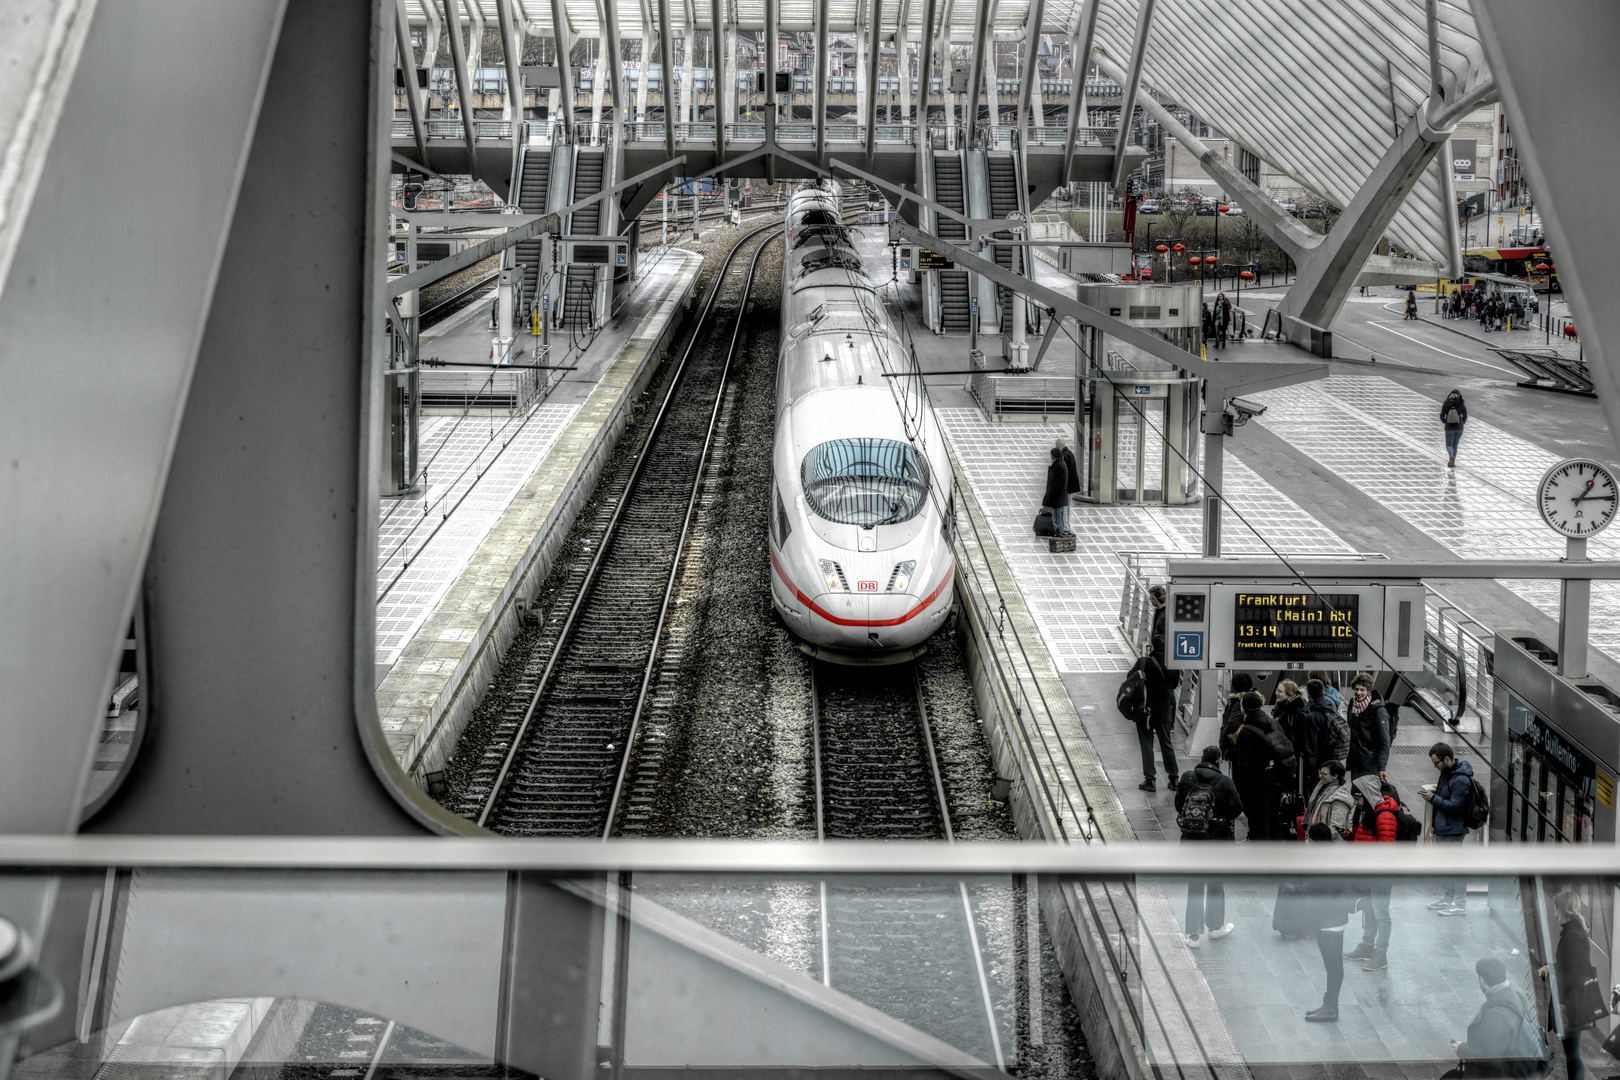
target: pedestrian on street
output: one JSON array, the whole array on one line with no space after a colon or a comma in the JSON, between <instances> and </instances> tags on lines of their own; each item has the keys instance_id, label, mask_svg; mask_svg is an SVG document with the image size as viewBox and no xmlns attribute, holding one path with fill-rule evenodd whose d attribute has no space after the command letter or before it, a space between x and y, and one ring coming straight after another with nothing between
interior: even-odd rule
<instances>
[{"instance_id":1,"label":"pedestrian on street","mask_svg":"<svg viewBox=\"0 0 1620 1080\"><path fill-rule=\"evenodd\" d=\"M1051 457L1043 497L1043 505L1052 511L1054 536L1069 536L1069 490L1068 469L1063 458L1063 450L1055 445L1050 452Z\"/></svg>"},{"instance_id":2,"label":"pedestrian on street","mask_svg":"<svg viewBox=\"0 0 1620 1080\"><path fill-rule=\"evenodd\" d=\"M1232 311L1230 302L1223 292L1216 297L1215 308L1218 347L1224 348L1227 343L1232 319Z\"/></svg>"},{"instance_id":3,"label":"pedestrian on street","mask_svg":"<svg viewBox=\"0 0 1620 1080\"><path fill-rule=\"evenodd\" d=\"M1366 881L1366 895L1361 899L1363 938L1354 950L1343 954L1345 959L1363 960L1363 970L1374 971L1388 969L1387 953L1392 927L1390 904L1391 886L1389 881ZM1394 843L1398 840L1397 825L1398 804L1395 799L1382 793L1380 780L1374 776L1360 776L1353 781L1352 788L1356 809L1350 838L1355 842Z\"/></svg>"},{"instance_id":4,"label":"pedestrian on street","mask_svg":"<svg viewBox=\"0 0 1620 1080\"><path fill-rule=\"evenodd\" d=\"M1078 465L1073 451L1068 447L1064 438L1058 437L1055 442L1056 448L1060 450L1063 461L1068 471L1067 494L1072 496L1081 492L1081 485Z\"/></svg>"},{"instance_id":5,"label":"pedestrian on street","mask_svg":"<svg viewBox=\"0 0 1620 1080\"><path fill-rule=\"evenodd\" d=\"M1214 339L1216 332L1215 318L1210 306L1207 302L1203 305L1202 318L1202 329L1203 339L1207 344Z\"/></svg>"},{"instance_id":6,"label":"pedestrian on street","mask_svg":"<svg viewBox=\"0 0 1620 1080\"><path fill-rule=\"evenodd\" d=\"M1357 674L1352 681L1352 692L1349 709L1350 748L1345 762L1354 779L1370 775L1381 780L1386 772L1391 742L1389 720L1383 701L1374 688L1372 674L1365 672Z\"/></svg>"},{"instance_id":7,"label":"pedestrian on street","mask_svg":"<svg viewBox=\"0 0 1620 1080\"><path fill-rule=\"evenodd\" d=\"M1554 897L1553 908L1560 927L1554 962L1563 1025L1562 1048L1565 1055L1567 1080L1585 1080L1587 1072L1582 1055L1581 1038L1583 1032L1591 1028L1603 1003L1600 989L1595 994L1587 988L1596 978L1597 973L1591 959L1591 944L1588 926L1581 912L1581 901L1573 891L1563 890ZM1544 964L1539 971L1540 978L1547 978L1548 969Z\"/></svg>"},{"instance_id":8,"label":"pedestrian on street","mask_svg":"<svg viewBox=\"0 0 1620 1080\"><path fill-rule=\"evenodd\" d=\"M1432 833L1438 843L1462 843L1469 831L1466 821L1475 783L1472 765L1467 761L1457 761L1452 745L1438 741L1431 747L1429 754L1431 762L1439 772L1439 779L1433 791L1423 790L1422 796L1433 808ZM1444 916L1466 915L1466 884L1459 885L1453 882L1437 901L1432 902L1427 906Z\"/></svg>"},{"instance_id":9,"label":"pedestrian on street","mask_svg":"<svg viewBox=\"0 0 1620 1080\"><path fill-rule=\"evenodd\" d=\"M1534 1009L1519 990L1511 985L1504 962L1496 957L1486 957L1476 963L1476 975L1485 999L1469 1024L1464 1042L1451 1041L1459 1057L1460 1075L1469 1078L1520 1078L1544 1075L1545 1037L1536 1021Z\"/></svg>"},{"instance_id":10,"label":"pedestrian on street","mask_svg":"<svg viewBox=\"0 0 1620 1080\"><path fill-rule=\"evenodd\" d=\"M1175 804L1182 842L1234 841L1234 821L1242 812L1241 801L1234 783L1221 770L1221 752L1218 746L1209 746L1203 749L1200 763L1183 775L1175 786ZM1224 884L1217 878L1190 879L1184 922L1185 940L1190 948L1199 948L1205 930L1213 941L1233 932L1234 924L1225 920Z\"/></svg>"},{"instance_id":11,"label":"pedestrian on street","mask_svg":"<svg viewBox=\"0 0 1620 1080\"><path fill-rule=\"evenodd\" d=\"M1459 389L1453 389L1442 404L1440 411L1440 418L1444 427L1446 448L1448 453L1448 468L1454 468L1462 433L1468 418L1468 411L1462 395Z\"/></svg>"},{"instance_id":12,"label":"pedestrian on street","mask_svg":"<svg viewBox=\"0 0 1620 1080\"><path fill-rule=\"evenodd\" d=\"M1417 304L1415 291L1409 291L1406 299L1404 319L1409 320L1417 320Z\"/></svg>"},{"instance_id":13,"label":"pedestrian on street","mask_svg":"<svg viewBox=\"0 0 1620 1080\"><path fill-rule=\"evenodd\" d=\"M1178 770L1172 738L1176 688L1182 678L1180 669L1167 669L1165 665L1165 638L1161 635L1154 635L1149 653L1141 661L1147 696L1148 724L1137 726L1144 778L1138 789L1152 793L1156 790L1156 774L1154 756L1154 741L1158 743L1170 789L1174 791L1178 782Z\"/></svg>"}]
</instances>

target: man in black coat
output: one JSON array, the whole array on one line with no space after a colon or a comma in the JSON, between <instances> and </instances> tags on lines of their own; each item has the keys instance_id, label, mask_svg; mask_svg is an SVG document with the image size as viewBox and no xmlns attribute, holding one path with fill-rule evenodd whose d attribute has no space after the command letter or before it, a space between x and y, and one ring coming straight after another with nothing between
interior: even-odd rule
<instances>
[{"instance_id":1,"label":"man in black coat","mask_svg":"<svg viewBox=\"0 0 1620 1080\"><path fill-rule=\"evenodd\" d=\"M1291 753L1284 755L1278 747L1287 741L1264 708L1263 697L1258 693L1249 690L1241 698L1242 718L1227 737L1231 744L1232 777L1241 799L1248 826L1247 839L1254 841L1281 839L1276 830L1280 798L1275 769L1285 764L1290 769L1297 765Z\"/></svg>"},{"instance_id":2,"label":"man in black coat","mask_svg":"<svg viewBox=\"0 0 1620 1080\"><path fill-rule=\"evenodd\" d=\"M1068 468L1063 458L1063 450L1056 446L1051 449L1051 460L1048 470L1042 505L1052 510L1055 535L1062 536L1069 535L1069 491Z\"/></svg>"},{"instance_id":3,"label":"man in black coat","mask_svg":"<svg viewBox=\"0 0 1620 1080\"><path fill-rule=\"evenodd\" d=\"M1137 727L1142 757L1144 780L1138 787L1147 792L1156 792L1156 772L1153 742L1157 741L1171 790L1176 790L1178 770L1172 738L1175 706L1175 691L1181 679L1180 669L1167 669L1165 665L1165 645L1163 636L1154 636L1149 653L1139 662L1143 667L1150 724Z\"/></svg>"},{"instance_id":4,"label":"man in black coat","mask_svg":"<svg viewBox=\"0 0 1620 1080\"><path fill-rule=\"evenodd\" d=\"M1056 439L1055 446L1061 451L1061 455L1068 472L1068 480L1067 493L1071 496L1077 494L1081 491L1081 485L1077 460L1072 450L1067 447L1066 440L1060 437Z\"/></svg>"},{"instance_id":5,"label":"man in black coat","mask_svg":"<svg viewBox=\"0 0 1620 1080\"><path fill-rule=\"evenodd\" d=\"M1182 776L1176 787L1175 803L1183 842L1218 840L1230 842L1234 839L1234 821L1244 810L1234 782L1220 771L1221 752L1218 746L1208 746L1203 751L1200 763ZM1223 883L1219 878L1189 880L1184 926L1187 945L1192 948L1200 947L1200 937L1207 930L1210 939L1219 939L1233 932L1234 924L1225 921Z\"/></svg>"}]
</instances>

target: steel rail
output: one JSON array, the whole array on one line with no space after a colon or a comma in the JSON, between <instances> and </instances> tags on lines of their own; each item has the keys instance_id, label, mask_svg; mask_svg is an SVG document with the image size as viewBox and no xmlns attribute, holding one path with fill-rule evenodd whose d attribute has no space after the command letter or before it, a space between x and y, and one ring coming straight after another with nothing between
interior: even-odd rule
<instances>
[{"instance_id":1,"label":"steel rail","mask_svg":"<svg viewBox=\"0 0 1620 1080\"><path fill-rule=\"evenodd\" d=\"M500 277L497 270L430 308L423 311L419 317L422 328L426 329L458 311L472 293L487 288ZM439 318L431 318L437 314Z\"/></svg>"},{"instance_id":2,"label":"steel rail","mask_svg":"<svg viewBox=\"0 0 1620 1080\"><path fill-rule=\"evenodd\" d=\"M740 238L728 253L718 272L657 412L649 426L648 434L611 516L560 631L554 648L541 675L476 822L481 827L486 827L505 790L519 753L569 637L572 633L631 499L657 433L663 423L708 318L721 291L732 262L745 244L759 235L780 226L773 223L754 230Z\"/></svg>"},{"instance_id":3,"label":"steel rail","mask_svg":"<svg viewBox=\"0 0 1620 1080\"><path fill-rule=\"evenodd\" d=\"M682 558L700 494L705 482L705 468L709 460L742 328L746 321L742 315L753 287L760 259L764 251L777 236L765 237L755 249L738 303L738 312L717 387L703 446L697 460L692 488L675 547L676 557L671 564L644 671L603 831L603 839L611 838L614 826L659 653L658 644L662 637L682 563ZM772 225L750 233L747 239L776 226ZM653 441L649 438L646 445L649 449Z\"/></svg>"}]
</instances>

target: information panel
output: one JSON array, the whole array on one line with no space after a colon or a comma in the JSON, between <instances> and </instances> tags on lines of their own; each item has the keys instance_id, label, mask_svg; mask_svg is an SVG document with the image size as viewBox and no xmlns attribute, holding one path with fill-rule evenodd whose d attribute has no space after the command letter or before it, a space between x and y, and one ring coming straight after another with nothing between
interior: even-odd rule
<instances>
[{"instance_id":1,"label":"information panel","mask_svg":"<svg viewBox=\"0 0 1620 1080\"><path fill-rule=\"evenodd\" d=\"M1355 593L1314 593L1302 591L1239 591L1233 596L1233 661L1239 665L1356 663L1361 596Z\"/></svg>"}]
</instances>

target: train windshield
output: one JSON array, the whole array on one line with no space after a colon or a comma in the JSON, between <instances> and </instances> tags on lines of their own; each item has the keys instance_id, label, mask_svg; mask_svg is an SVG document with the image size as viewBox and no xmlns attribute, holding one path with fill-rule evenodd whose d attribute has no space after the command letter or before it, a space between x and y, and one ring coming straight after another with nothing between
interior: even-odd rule
<instances>
[{"instance_id":1,"label":"train windshield","mask_svg":"<svg viewBox=\"0 0 1620 1080\"><path fill-rule=\"evenodd\" d=\"M810 509L819 516L833 522L864 527L897 524L915 517L926 505L929 488L928 466L910 445L893 440L860 438L829 441L818 445L807 454L802 465L802 481Z\"/></svg>"}]
</instances>

